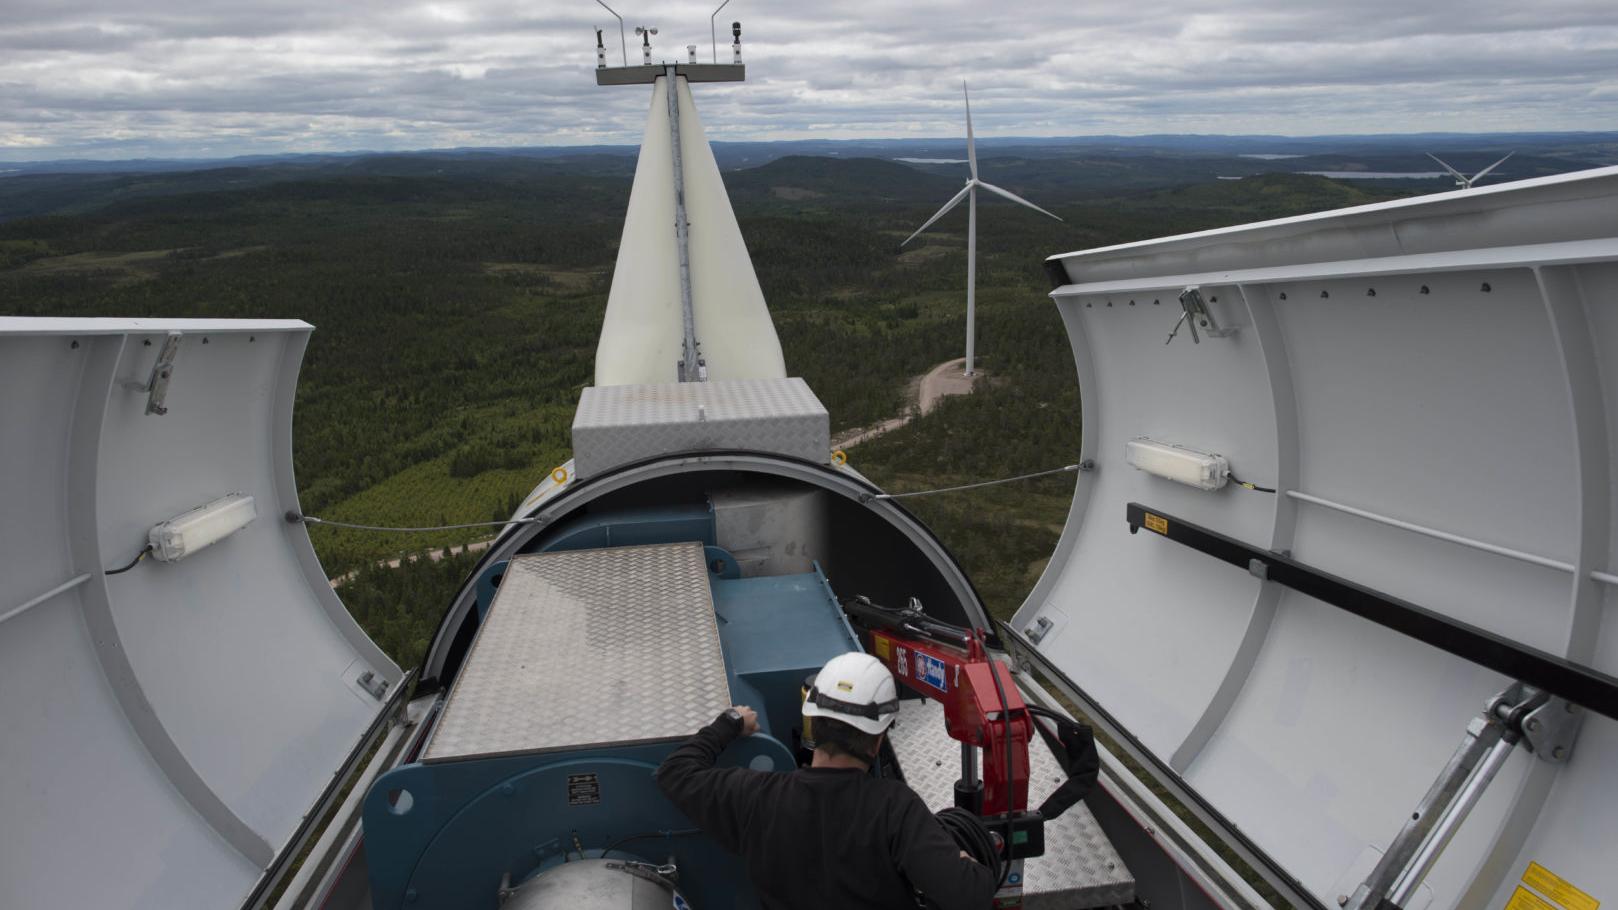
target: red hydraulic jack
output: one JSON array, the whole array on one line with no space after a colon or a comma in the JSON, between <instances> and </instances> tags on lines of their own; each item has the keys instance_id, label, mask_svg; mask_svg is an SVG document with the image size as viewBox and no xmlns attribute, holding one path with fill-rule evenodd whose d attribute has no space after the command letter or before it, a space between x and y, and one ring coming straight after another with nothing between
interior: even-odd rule
<instances>
[{"instance_id":1,"label":"red hydraulic jack","mask_svg":"<svg viewBox=\"0 0 1618 910\"><path fill-rule=\"evenodd\" d=\"M848 615L870 630L871 653L887 665L899 684L943 704L948 735L961 743L962 773L955 785L955 805L982 818L1010 867L995 898L995 908L1023 907L1023 859L1044 854L1043 814L1027 809L1030 773L1029 744L1035 730L1034 718L1017 689L1007 665L986 653L983 630L969 630L935 621L921 613L918 603L903 611L876 606L862 597L843 603ZM983 755L982 781L977 778L977 748Z\"/></svg>"}]
</instances>

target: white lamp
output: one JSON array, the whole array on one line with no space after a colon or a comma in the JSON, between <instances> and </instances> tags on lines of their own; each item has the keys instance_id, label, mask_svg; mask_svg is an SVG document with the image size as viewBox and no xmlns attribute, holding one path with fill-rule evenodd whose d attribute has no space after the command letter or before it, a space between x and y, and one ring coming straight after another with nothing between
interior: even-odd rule
<instances>
[{"instance_id":1,"label":"white lamp","mask_svg":"<svg viewBox=\"0 0 1618 910\"><path fill-rule=\"evenodd\" d=\"M1230 473L1227 459L1222 455L1202 452L1177 445L1153 440L1146 437L1137 437L1126 442L1126 457L1129 464L1148 473L1207 491L1219 490L1226 485Z\"/></svg>"},{"instance_id":2,"label":"white lamp","mask_svg":"<svg viewBox=\"0 0 1618 910\"><path fill-rule=\"evenodd\" d=\"M242 493L232 493L158 524L150 530L148 538L153 557L160 561L169 562L176 561L211 545L234 533L253 521L257 514L253 497Z\"/></svg>"}]
</instances>

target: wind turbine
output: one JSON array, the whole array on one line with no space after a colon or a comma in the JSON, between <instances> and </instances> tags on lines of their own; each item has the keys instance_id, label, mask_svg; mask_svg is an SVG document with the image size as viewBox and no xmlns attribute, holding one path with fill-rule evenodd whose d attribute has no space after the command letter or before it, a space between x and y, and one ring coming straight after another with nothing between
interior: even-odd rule
<instances>
[{"instance_id":1,"label":"wind turbine","mask_svg":"<svg viewBox=\"0 0 1618 910\"><path fill-rule=\"evenodd\" d=\"M974 137L971 122L969 97L964 79L963 94L966 104L967 148L970 176L964 188L958 193L899 246L904 246L950 211L964 199L968 200L967 305L965 375L974 376L975 332L975 281L977 189L980 187L1060 221L1060 217L1006 190L979 179Z\"/></svg>"},{"instance_id":2,"label":"wind turbine","mask_svg":"<svg viewBox=\"0 0 1618 910\"><path fill-rule=\"evenodd\" d=\"M1427 153L1429 157L1439 164L1455 178L1457 186L1469 189L1480 179L1511 157L1515 152L1509 152L1508 154L1471 177L1466 176L1435 155Z\"/></svg>"}]
</instances>

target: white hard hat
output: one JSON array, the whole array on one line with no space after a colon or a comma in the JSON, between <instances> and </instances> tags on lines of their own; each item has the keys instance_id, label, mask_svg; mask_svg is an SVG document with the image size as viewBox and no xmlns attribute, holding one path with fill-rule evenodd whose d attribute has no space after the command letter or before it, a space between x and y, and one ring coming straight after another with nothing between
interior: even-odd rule
<instances>
[{"instance_id":1,"label":"white hard hat","mask_svg":"<svg viewBox=\"0 0 1618 910\"><path fill-rule=\"evenodd\" d=\"M887 667L874 656L861 652L850 652L836 657L826 663L816 678L804 703L802 712L805 717L827 717L846 723L865 732L875 734L884 732L891 724L899 708L895 682Z\"/></svg>"}]
</instances>

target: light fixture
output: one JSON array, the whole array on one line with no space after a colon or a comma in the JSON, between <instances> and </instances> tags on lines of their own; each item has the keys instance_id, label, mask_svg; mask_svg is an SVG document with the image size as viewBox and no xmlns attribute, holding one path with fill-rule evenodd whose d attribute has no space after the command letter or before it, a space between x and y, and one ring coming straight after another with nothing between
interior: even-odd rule
<instances>
[{"instance_id":1,"label":"light fixture","mask_svg":"<svg viewBox=\"0 0 1618 910\"><path fill-rule=\"evenodd\" d=\"M157 524L150 530L148 538L153 557L160 561L174 562L207 547L229 536L252 522L257 515L253 497L242 493L232 493Z\"/></svg>"},{"instance_id":2,"label":"light fixture","mask_svg":"<svg viewBox=\"0 0 1618 910\"><path fill-rule=\"evenodd\" d=\"M1137 437L1126 442L1126 458L1129 464L1148 473L1207 491L1219 490L1226 485L1230 473L1228 461L1223 455L1206 453L1173 444L1156 441L1146 437Z\"/></svg>"}]
</instances>

